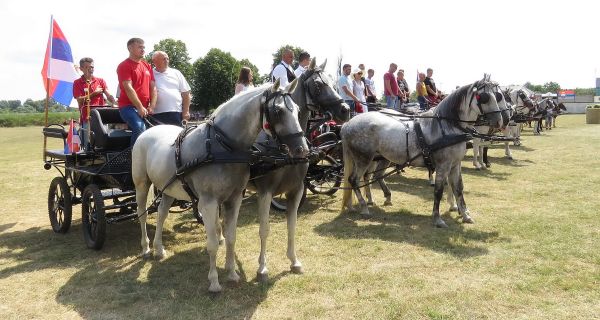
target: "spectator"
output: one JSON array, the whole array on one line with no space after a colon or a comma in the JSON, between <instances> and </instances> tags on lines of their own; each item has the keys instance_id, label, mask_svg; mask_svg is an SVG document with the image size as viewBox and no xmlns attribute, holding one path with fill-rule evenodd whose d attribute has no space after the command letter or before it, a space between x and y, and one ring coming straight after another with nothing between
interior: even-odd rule
<instances>
[{"instance_id":1,"label":"spectator","mask_svg":"<svg viewBox=\"0 0 600 320\"><path fill-rule=\"evenodd\" d=\"M408 84L405 78L404 77L404 71L403 69L399 69L397 73L397 81L399 89L399 96L398 94L399 100L398 102L400 106L401 105L409 102L409 98L410 92Z\"/></svg>"},{"instance_id":2,"label":"spectator","mask_svg":"<svg viewBox=\"0 0 600 320\"><path fill-rule=\"evenodd\" d=\"M394 74L397 69L397 65L395 63L391 63L388 72L384 74L384 94L386 97L386 103L388 108L395 109L397 110L397 106L399 90L395 75Z\"/></svg>"},{"instance_id":3,"label":"spectator","mask_svg":"<svg viewBox=\"0 0 600 320\"><path fill-rule=\"evenodd\" d=\"M375 82L373 78L374 74L374 70L372 69L368 69L367 74L369 75L365 78L366 100L369 103L376 103L377 101L376 89Z\"/></svg>"},{"instance_id":4,"label":"spectator","mask_svg":"<svg viewBox=\"0 0 600 320\"><path fill-rule=\"evenodd\" d=\"M273 69L272 74L272 81L275 82L278 78L280 81L280 86L285 87L296 78L294 73L291 68L291 64L294 58L294 54L292 50L288 49L285 49L282 54L282 61Z\"/></svg>"},{"instance_id":5,"label":"spectator","mask_svg":"<svg viewBox=\"0 0 600 320\"><path fill-rule=\"evenodd\" d=\"M427 91L427 98L429 102L435 105L438 102L439 94L434 81L432 78L433 71L430 67L427 70L427 76L424 81Z\"/></svg>"},{"instance_id":6,"label":"spectator","mask_svg":"<svg viewBox=\"0 0 600 320\"><path fill-rule=\"evenodd\" d=\"M87 107L93 108L106 105L104 97L113 105L116 103L115 98L109 93L108 88L104 79L93 76L94 70L94 62L92 58L86 57L80 60L79 65L80 69L83 73L82 77L75 80L73 84L73 96L77 101L80 113L80 125L84 132L81 137L82 146L86 147L88 142L89 128L89 124L88 120L89 116Z\"/></svg>"},{"instance_id":7,"label":"spectator","mask_svg":"<svg viewBox=\"0 0 600 320\"><path fill-rule=\"evenodd\" d=\"M154 78L151 66L143 59L145 47L143 39L137 38L132 38L127 42L127 46L129 53L129 57L119 64L117 68L117 74L121 93L118 102L119 109L121 117L128 125L132 131L131 142L132 147L140 134L146 129L144 119L148 114L152 112L156 104L157 94Z\"/></svg>"},{"instance_id":8,"label":"spectator","mask_svg":"<svg viewBox=\"0 0 600 320\"><path fill-rule=\"evenodd\" d=\"M368 112L368 108L366 103L365 92L365 84L362 79L363 77L363 71L359 69L355 69L352 74L353 78L352 84L353 88L353 95L357 98L358 102L355 103L355 107L356 113L361 113Z\"/></svg>"},{"instance_id":9,"label":"spectator","mask_svg":"<svg viewBox=\"0 0 600 320\"><path fill-rule=\"evenodd\" d=\"M357 97L354 95L353 90L352 82L349 78L351 71L351 65L346 63L343 67L342 72L343 72L338 81L338 90L340 95L344 100L350 107L351 112L354 116L355 112L356 114L355 103L359 102Z\"/></svg>"},{"instance_id":10,"label":"spectator","mask_svg":"<svg viewBox=\"0 0 600 320\"><path fill-rule=\"evenodd\" d=\"M423 73L419 73L418 75L418 79L419 79L416 85L417 97L420 107L423 111L428 109L428 105L426 97L427 97L427 91L426 86L424 82L427 76Z\"/></svg>"},{"instance_id":11,"label":"spectator","mask_svg":"<svg viewBox=\"0 0 600 320\"><path fill-rule=\"evenodd\" d=\"M299 63L298 66L294 72L295 77L298 78L305 71L310 63L310 56L307 52L303 52L299 55L298 60Z\"/></svg>"},{"instance_id":12,"label":"spectator","mask_svg":"<svg viewBox=\"0 0 600 320\"><path fill-rule=\"evenodd\" d=\"M157 99L153 114L154 119L163 124L170 124L178 126L182 126L182 120L190 120L190 115L189 111L190 103L190 86L183 75L179 70L169 67L169 58L166 52L161 51L157 51L152 54L152 59L154 66L153 73L157 91Z\"/></svg>"},{"instance_id":13,"label":"spectator","mask_svg":"<svg viewBox=\"0 0 600 320\"><path fill-rule=\"evenodd\" d=\"M252 70L248 67L242 67L235 87L235 93L236 95L253 87L254 87L253 82L253 75Z\"/></svg>"}]
</instances>

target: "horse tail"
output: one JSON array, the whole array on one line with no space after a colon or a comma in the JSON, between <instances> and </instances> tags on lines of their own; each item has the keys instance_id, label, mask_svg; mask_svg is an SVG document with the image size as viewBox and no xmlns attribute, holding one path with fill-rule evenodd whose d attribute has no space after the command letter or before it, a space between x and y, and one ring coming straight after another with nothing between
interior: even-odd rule
<instances>
[{"instance_id":1,"label":"horse tail","mask_svg":"<svg viewBox=\"0 0 600 320\"><path fill-rule=\"evenodd\" d=\"M352 195L353 190L349 181L349 179L354 169L354 162L352 158L352 154L346 140L342 138L343 155L344 167L343 190L342 205L341 209L342 213L345 209L351 209L353 200Z\"/></svg>"}]
</instances>

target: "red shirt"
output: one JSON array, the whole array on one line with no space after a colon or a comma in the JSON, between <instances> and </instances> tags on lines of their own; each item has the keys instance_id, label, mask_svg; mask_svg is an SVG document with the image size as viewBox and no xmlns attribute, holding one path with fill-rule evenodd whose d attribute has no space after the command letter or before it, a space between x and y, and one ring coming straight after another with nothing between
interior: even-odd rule
<instances>
[{"instance_id":1,"label":"red shirt","mask_svg":"<svg viewBox=\"0 0 600 320\"><path fill-rule=\"evenodd\" d=\"M397 96L399 93L399 89L396 78L394 74L389 72L384 74L384 95L389 96ZM388 92L387 88L385 85L386 80L390 82L390 88L392 92Z\"/></svg>"},{"instance_id":2,"label":"red shirt","mask_svg":"<svg viewBox=\"0 0 600 320\"><path fill-rule=\"evenodd\" d=\"M88 83L86 83L86 79L82 76L81 78L75 80L73 84L73 97L77 99L79 97L87 95L88 93L87 88L89 91L89 93L95 92L97 88L107 89L106 82L102 78L92 77L88 88ZM87 123L87 101L80 102L78 99L78 103L80 112L80 123ZM90 100L90 107L105 106L104 94L99 94L94 96Z\"/></svg>"},{"instance_id":3,"label":"red shirt","mask_svg":"<svg viewBox=\"0 0 600 320\"><path fill-rule=\"evenodd\" d=\"M136 62L128 58L121 63L120 63L117 69L118 81L119 81L120 95L118 101L119 108L126 106L133 106L122 84L123 81L131 81L132 86L143 106L147 108L150 101L150 84L154 79L153 73L150 65L144 60Z\"/></svg>"}]
</instances>

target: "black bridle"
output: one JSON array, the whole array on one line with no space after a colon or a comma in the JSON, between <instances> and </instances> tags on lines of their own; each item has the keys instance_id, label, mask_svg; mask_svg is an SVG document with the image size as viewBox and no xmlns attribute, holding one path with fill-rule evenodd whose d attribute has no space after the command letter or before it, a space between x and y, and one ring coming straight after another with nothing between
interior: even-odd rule
<instances>
[{"instance_id":1,"label":"black bridle","mask_svg":"<svg viewBox=\"0 0 600 320\"><path fill-rule=\"evenodd\" d=\"M261 128L265 130L269 135L273 137L283 152L289 152L288 142L289 142L293 139L304 136L304 132L301 130L298 132L282 135L277 132L273 123L273 119L279 118L279 112L275 103L276 99L281 96L287 109L293 112L294 104L289 104L287 98L291 99L291 94L287 92L277 91L271 94L270 90L266 90L263 94L265 101L261 106L260 111L260 122ZM271 105L269 107L269 101L271 101Z\"/></svg>"},{"instance_id":2,"label":"black bridle","mask_svg":"<svg viewBox=\"0 0 600 320\"><path fill-rule=\"evenodd\" d=\"M488 92L484 92L478 93L483 89L484 89L490 85L492 85L495 83L485 81L475 85L473 89L469 103L469 106L475 97L477 105L482 116L485 117L490 114L500 113L504 110L497 110L488 112L484 112L482 105L487 103L491 100L491 96ZM495 92L496 101L498 101L498 96L499 92ZM501 100L501 93L500 98Z\"/></svg>"},{"instance_id":3,"label":"black bridle","mask_svg":"<svg viewBox=\"0 0 600 320\"><path fill-rule=\"evenodd\" d=\"M329 87L328 83L323 78L321 74L322 71L319 67L314 69L305 71L300 78L302 87L305 94L306 105L311 111L315 111L319 110L319 107L325 108L329 108L343 103L343 99L335 99L323 100L321 95L322 93L323 87ZM313 79L313 73L321 80L320 83ZM312 81L314 89L314 93L311 92L311 87L308 83Z\"/></svg>"}]
</instances>

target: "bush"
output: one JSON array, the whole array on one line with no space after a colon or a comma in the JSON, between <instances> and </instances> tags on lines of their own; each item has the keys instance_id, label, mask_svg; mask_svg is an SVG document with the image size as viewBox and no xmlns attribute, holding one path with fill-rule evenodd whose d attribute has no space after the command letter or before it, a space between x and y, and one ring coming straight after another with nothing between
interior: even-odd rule
<instances>
[{"instance_id":1,"label":"bush","mask_svg":"<svg viewBox=\"0 0 600 320\"><path fill-rule=\"evenodd\" d=\"M13 127L36 126L44 126L44 120L45 116L44 113L2 113L0 116L0 127ZM58 112L48 113L48 124L59 123L61 124L71 119L79 120L79 114L78 110L73 112Z\"/></svg>"}]
</instances>

